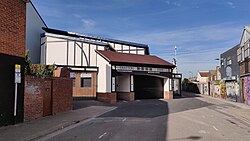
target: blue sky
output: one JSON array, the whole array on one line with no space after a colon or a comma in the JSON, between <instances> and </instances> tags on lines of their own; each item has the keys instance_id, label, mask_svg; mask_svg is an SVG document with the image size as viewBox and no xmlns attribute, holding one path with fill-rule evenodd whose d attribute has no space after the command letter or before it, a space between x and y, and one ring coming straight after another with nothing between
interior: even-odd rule
<instances>
[{"instance_id":1,"label":"blue sky","mask_svg":"<svg viewBox=\"0 0 250 141\"><path fill-rule=\"evenodd\" d=\"M174 46L177 45L177 61L178 71L183 73L185 78L192 75L196 75L198 70L208 70L215 69L216 65L219 65L219 61L214 60L223 52L238 44L240 40L244 25L250 25L250 17L249 19L250 8L249 10L250 0L41 0L32 0L35 6L46 23L49 27L59 29L90 35L105 37L130 41L147 44L149 45L151 54L159 56L171 62L174 55Z\"/></svg>"}]
</instances>

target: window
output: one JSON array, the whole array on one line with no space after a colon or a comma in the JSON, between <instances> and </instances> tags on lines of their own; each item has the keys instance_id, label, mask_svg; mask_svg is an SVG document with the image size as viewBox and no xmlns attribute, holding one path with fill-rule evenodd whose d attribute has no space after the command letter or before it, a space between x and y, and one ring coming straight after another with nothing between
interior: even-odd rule
<instances>
[{"instance_id":1,"label":"window","mask_svg":"<svg viewBox=\"0 0 250 141\"><path fill-rule=\"evenodd\" d=\"M170 79L169 80L169 91L172 91L173 89L173 85L172 81L174 80Z\"/></svg>"},{"instance_id":2,"label":"window","mask_svg":"<svg viewBox=\"0 0 250 141\"><path fill-rule=\"evenodd\" d=\"M241 50L242 53L241 56L242 58L242 62L245 58L244 54L245 56L244 51L244 47L241 48L242 52Z\"/></svg>"},{"instance_id":3,"label":"window","mask_svg":"<svg viewBox=\"0 0 250 141\"><path fill-rule=\"evenodd\" d=\"M114 92L116 89L116 78L114 77L112 77L112 91Z\"/></svg>"},{"instance_id":4,"label":"window","mask_svg":"<svg viewBox=\"0 0 250 141\"><path fill-rule=\"evenodd\" d=\"M134 90L134 78L132 74L130 77L130 91L133 92Z\"/></svg>"},{"instance_id":5,"label":"window","mask_svg":"<svg viewBox=\"0 0 250 141\"><path fill-rule=\"evenodd\" d=\"M241 58L242 60L241 55L241 48L238 48L237 53L237 58L238 62L241 62L242 61Z\"/></svg>"},{"instance_id":6,"label":"window","mask_svg":"<svg viewBox=\"0 0 250 141\"><path fill-rule=\"evenodd\" d=\"M83 88L87 87L91 87L91 78L81 78L81 87L85 87Z\"/></svg>"}]
</instances>

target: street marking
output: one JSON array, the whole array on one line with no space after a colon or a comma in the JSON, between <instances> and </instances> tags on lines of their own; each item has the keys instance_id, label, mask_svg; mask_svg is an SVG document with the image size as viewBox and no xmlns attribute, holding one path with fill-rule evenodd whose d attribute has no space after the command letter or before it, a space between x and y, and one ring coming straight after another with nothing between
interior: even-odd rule
<instances>
[{"instance_id":1,"label":"street marking","mask_svg":"<svg viewBox=\"0 0 250 141\"><path fill-rule=\"evenodd\" d=\"M122 121L124 121L122 122L126 121L126 119L125 117Z\"/></svg>"},{"instance_id":2,"label":"street marking","mask_svg":"<svg viewBox=\"0 0 250 141\"><path fill-rule=\"evenodd\" d=\"M217 132L218 130L214 125L213 127Z\"/></svg>"},{"instance_id":3,"label":"street marking","mask_svg":"<svg viewBox=\"0 0 250 141\"><path fill-rule=\"evenodd\" d=\"M30 139L29 140L43 141L48 140L54 137L70 130L80 126L89 122L96 120L96 116L97 117L103 114L111 111L117 108L112 108L108 110L107 110L104 112L98 113L100 114L95 115L91 118L86 119L82 121L81 121L78 123L71 125L68 126L62 129L58 129L58 131L54 131L50 133L49 133L46 135L42 135L38 137Z\"/></svg>"},{"instance_id":4,"label":"street marking","mask_svg":"<svg viewBox=\"0 0 250 141\"><path fill-rule=\"evenodd\" d=\"M193 119L186 116L180 116L183 118L192 122L206 126L210 126L206 123L201 121L196 120L198 119Z\"/></svg>"},{"instance_id":5,"label":"street marking","mask_svg":"<svg viewBox=\"0 0 250 141\"><path fill-rule=\"evenodd\" d=\"M98 137L100 139L107 134L106 131L105 133Z\"/></svg>"},{"instance_id":6,"label":"street marking","mask_svg":"<svg viewBox=\"0 0 250 141\"><path fill-rule=\"evenodd\" d=\"M204 134L208 133L204 130L200 130L200 131L197 132L203 134Z\"/></svg>"}]
</instances>

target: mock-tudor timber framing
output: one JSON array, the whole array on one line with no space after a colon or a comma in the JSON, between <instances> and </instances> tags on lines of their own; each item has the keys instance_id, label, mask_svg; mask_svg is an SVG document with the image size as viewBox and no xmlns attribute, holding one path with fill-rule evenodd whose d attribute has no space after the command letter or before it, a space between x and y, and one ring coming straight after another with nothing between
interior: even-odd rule
<instances>
[{"instance_id":1,"label":"mock-tudor timber framing","mask_svg":"<svg viewBox=\"0 0 250 141\"><path fill-rule=\"evenodd\" d=\"M44 32L41 36L41 63L46 65L55 64L59 67L68 67L71 71L71 77L77 82L73 90L73 97L88 97L96 98L101 101L113 103L118 99L130 100L134 100L136 94L134 91L134 76L142 75L157 78L162 81L162 94L162 98L171 99L173 98L173 71L174 65L156 56L149 55L149 50L148 45L129 42L111 39L89 36L70 32L47 28L43 28ZM90 77L91 87L86 88L82 87L84 82L84 77Z\"/></svg>"}]
</instances>

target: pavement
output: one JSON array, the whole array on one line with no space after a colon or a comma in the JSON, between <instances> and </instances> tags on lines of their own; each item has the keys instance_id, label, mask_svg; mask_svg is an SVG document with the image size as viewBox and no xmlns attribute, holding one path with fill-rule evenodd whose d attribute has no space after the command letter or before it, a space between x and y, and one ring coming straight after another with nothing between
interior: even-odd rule
<instances>
[{"instance_id":1,"label":"pavement","mask_svg":"<svg viewBox=\"0 0 250 141\"><path fill-rule=\"evenodd\" d=\"M103 114L107 112L115 109L115 107L110 106L106 104L107 105L94 101L88 101L81 105L83 106L79 108L79 103L82 103L77 101L76 102L76 106L74 105L77 110L73 110L68 112L61 113L53 116L49 116L30 121L14 125L3 127L0 128L0 141L27 141L36 140L42 137L55 132L71 126L77 125L79 123L83 121L85 121ZM102 105L100 106L91 106L93 105Z\"/></svg>"},{"instance_id":2,"label":"pavement","mask_svg":"<svg viewBox=\"0 0 250 141\"><path fill-rule=\"evenodd\" d=\"M211 141L209 140L218 141L236 141L234 140L241 141L245 141L250 139L250 107L246 105L240 103L236 103L220 99L202 95L184 92L185 97L190 100L183 101L183 99L180 99L185 106L187 103L191 102L195 99L209 104L209 106L205 106L203 107L190 110L186 110L181 112L176 112L168 115L168 134L165 140L194 140ZM171 102L176 102L175 100ZM195 98L191 98L191 96Z\"/></svg>"},{"instance_id":3,"label":"pavement","mask_svg":"<svg viewBox=\"0 0 250 141\"><path fill-rule=\"evenodd\" d=\"M245 141L250 139L250 107L240 103L236 103L207 96L191 93L183 92L183 96L172 100L153 99L149 100L138 100L131 102L127 102L123 101L119 102L115 105L109 105L95 101L75 101L73 108L74 110L53 116L50 116L19 124L3 127L0 128L0 140L23 141L36 140L40 141L68 140L91 141L95 140L108 141L125 141L130 140L159 141L168 140L172 141L181 140L202 140L206 141L213 140Z\"/></svg>"}]
</instances>

